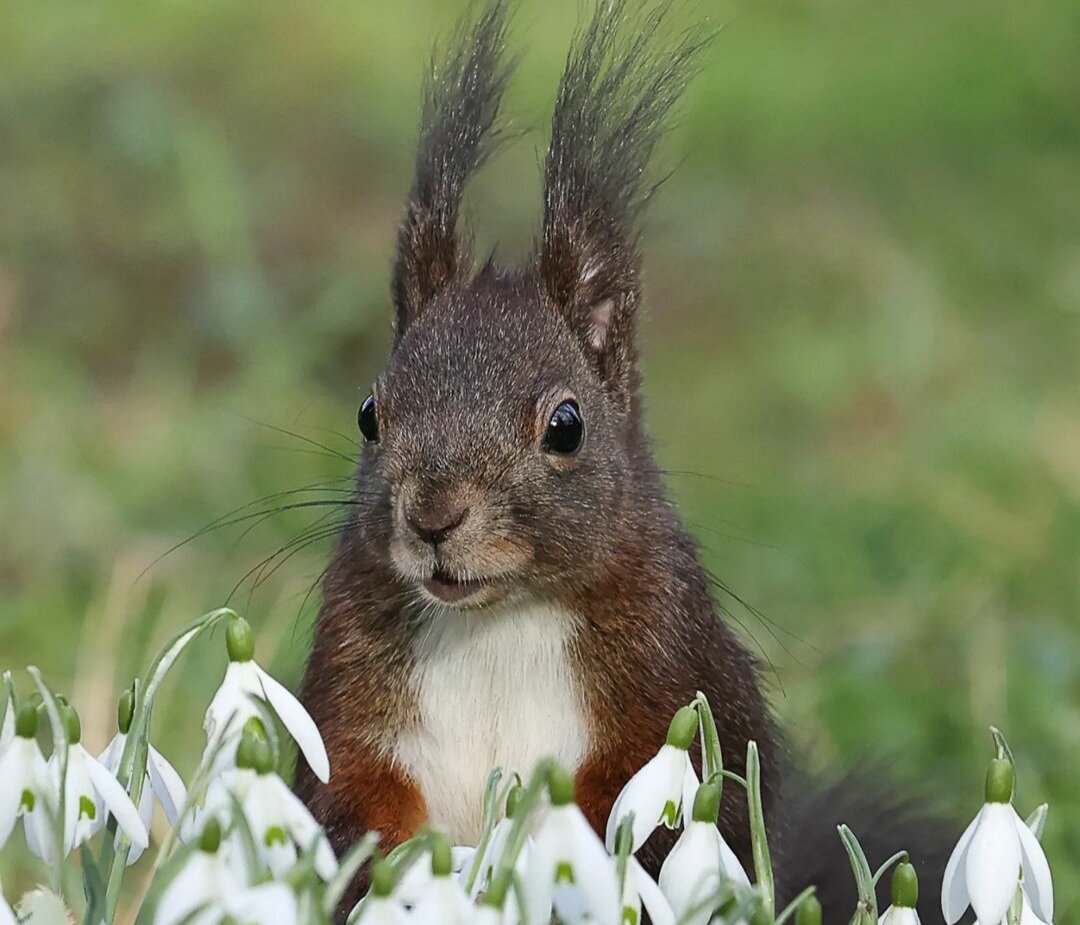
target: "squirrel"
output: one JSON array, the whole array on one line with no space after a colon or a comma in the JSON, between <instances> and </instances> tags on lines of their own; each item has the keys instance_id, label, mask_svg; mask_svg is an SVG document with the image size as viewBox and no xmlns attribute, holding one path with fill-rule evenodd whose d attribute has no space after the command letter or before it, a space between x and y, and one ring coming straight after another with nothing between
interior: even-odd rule
<instances>
[{"instance_id":1,"label":"squirrel","mask_svg":"<svg viewBox=\"0 0 1080 925\"><path fill-rule=\"evenodd\" d=\"M643 209L657 185L649 180L649 160L711 37L697 29L669 36L662 9L628 8L626 0L600 3L573 40L557 92L543 174L542 228L534 257L515 268L473 262L458 220L464 186L501 139L496 115L512 69L505 59L508 13L506 0L492 0L463 23L427 76L414 174L392 264L393 341L388 361L358 412L361 445L352 510L323 581L323 603L300 696L325 736L334 774L325 786L299 761L294 786L340 851L375 829L388 849L431 822L462 844L481 835L483 789L492 767L528 775L539 760L551 756L574 773L578 805L600 834L621 786L663 745L671 716L702 690L714 710L727 768L742 775L749 740L760 747L764 807L772 827L781 897L817 882L826 922L849 916L856 896L835 824L857 821L883 808L845 784L813 798L793 770L759 681L756 658L721 618L692 538L665 492L643 421L635 321L642 300L640 234ZM722 801L720 828L747 870L753 869L746 802L733 794ZM655 874L675 835L661 829L642 847L638 858ZM900 846L922 861L916 845L891 842L882 832L878 861ZM359 898L360 880L344 904ZM791 790L802 802L787 809Z\"/></svg>"}]
</instances>

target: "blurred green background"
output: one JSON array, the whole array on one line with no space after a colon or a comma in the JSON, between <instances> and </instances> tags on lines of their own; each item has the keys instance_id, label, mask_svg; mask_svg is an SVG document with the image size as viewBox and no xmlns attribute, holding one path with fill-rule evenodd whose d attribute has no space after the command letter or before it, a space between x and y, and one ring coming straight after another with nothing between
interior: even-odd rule
<instances>
[{"instance_id":1,"label":"blurred green background","mask_svg":"<svg viewBox=\"0 0 1080 925\"><path fill-rule=\"evenodd\" d=\"M701 0L679 15L707 15L724 27L661 158L678 170L654 203L647 234L647 410L659 457L710 566L750 607L728 601L733 616L769 660L776 707L796 740L821 767L881 754L960 815L975 811L993 722L1003 727L1019 757L1021 808L1052 802L1046 840L1057 875L1061 922L1080 921L1080 4L1063 0L872 3L843 0ZM139 574L168 549L244 503L310 486L266 504L318 498L348 482L357 407L389 344L387 269L415 134L419 82L432 40L456 17L459 0L56 2L6 0L0 21L0 665L37 664L82 707L88 745L101 747L112 733L113 696L169 631L228 597L260 627L260 657L289 682L299 678L317 600L304 598L329 554L326 538L266 560L325 515L326 509L287 512L204 534ZM527 252L537 227L538 162L561 59L578 14L578 0L521 0L514 37L526 52L506 110L524 134L469 190L479 240L510 260ZM185 773L195 764L202 711L224 664L220 638L202 644L179 666L156 717L156 732ZM40 877L8 849L0 871Z\"/></svg>"}]
</instances>

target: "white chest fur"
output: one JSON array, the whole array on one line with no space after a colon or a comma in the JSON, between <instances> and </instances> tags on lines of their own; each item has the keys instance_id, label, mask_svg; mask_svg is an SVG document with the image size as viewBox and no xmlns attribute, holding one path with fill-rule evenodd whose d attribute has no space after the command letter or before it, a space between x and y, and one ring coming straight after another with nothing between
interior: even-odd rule
<instances>
[{"instance_id":1,"label":"white chest fur","mask_svg":"<svg viewBox=\"0 0 1080 925\"><path fill-rule=\"evenodd\" d=\"M567 613L544 604L525 604L518 608L479 614L447 614L438 619L421 643L413 680L419 695L420 725L399 735L393 747L394 758L418 786L425 799L431 821L444 829L457 844L474 844L482 829L482 794L490 771L495 767L527 777L540 759L551 756L570 769L578 768L587 751L587 728L581 696L576 686L567 647L573 624Z\"/></svg>"}]
</instances>

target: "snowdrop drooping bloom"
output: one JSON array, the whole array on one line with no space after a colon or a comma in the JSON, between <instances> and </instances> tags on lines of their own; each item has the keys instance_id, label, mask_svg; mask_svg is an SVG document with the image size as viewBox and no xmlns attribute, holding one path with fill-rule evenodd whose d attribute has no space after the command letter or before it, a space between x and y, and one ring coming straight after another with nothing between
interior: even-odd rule
<instances>
[{"instance_id":1,"label":"snowdrop drooping bloom","mask_svg":"<svg viewBox=\"0 0 1080 925\"><path fill-rule=\"evenodd\" d=\"M918 898L918 881L914 867L909 863L901 863L894 872L891 885L892 903L879 918L878 925L921 925L916 909Z\"/></svg>"},{"instance_id":2,"label":"snowdrop drooping bloom","mask_svg":"<svg viewBox=\"0 0 1080 925\"><path fill-rule=\"evenodd\" d=\"M23 818L29 843L44 843L48 836L48 822L45 807L52 784L44 757L36 739L38 720L37 710L32 704L24 704L17 712L12 739L0 754L0 849L7 842L19 816Z\"/></svg>"},{"instance_id":3,"label":"snowdrop drooping bloom","mask_svg":"<svg viewBox=\"0 0 1080 925\"><path fill-rule=\"evenodd\" d=\"M156 748L148 744L147 769L138 806L139 816L145 828L149 831L153 820L153 809L155 796L161 805L170 825L175 825L181 808L186 800L186 789L180 776L171 764ZM121 698L118 710L118 732L97 760L115 777L118 773L133 715L133 702L131 693L127 692ZM107 812L103 803L99 801L97 808L98 813L95 830L103 826L107 818ZM127 864L134 864L143 853L141 848L133 845L129 852Z\"/></svg>"},{"instance_id":4,"label":"snowdrop drooping bloom","mask_svg":"<svg viewBox=\"0 0 1080 925\"><path fill-rule=\"evenodd\" d=\"M627 865L621 895L621 922L625 925L637 925L641 920L641 911L643 905L653 925L675 925L676 919L670 904L656 883L644 869L634 856L630 855L627 859Z\"/></svg>"},{"instance_id":5,"label":"snowdrop drooping bloom","mask_svg":"<svg viewBox=\"0 0 1080 925\"><path fill-rule=\"evenodd\" d=\"M970 904L980 925L998 925L1005 916L1023 879L1022 888L1036 916L1046 922L1053 921L1053 889L1049 865L1039 841L1019 816L1012 804L1014 773L1011 761L999 758L991 761L986 780L986 802L960 838L945 869L942 887L942 913L948 925L958 922Z\"/></svg>"},{"instance_id":6,"label":"snowdrop drooping bloom","mask_svg":"<svg viewBox=\"0 0 1080 925\"><path fill-rule=\"evenodd\" d=\"M275 877L280 877L297 862L298 850L302 852L314 846L314 868L323 881L329 881L338 870L338 862L324 832L303 803L274 771L273 754L268 742L245 729L236 757L238 772L254 772L243 777L244 787L233 789L233 794L240 802L244 816L252 832L260 857Z\"/></svg>"},{"instance_id":7,"label":"snowdrop drooping bloom","mask_svg":"<svg viewBox=\"0 0 1080 925\"><path fill-rule=\"evenodd\" d=\"M449 840L441 835L436 835L432 842L430 869L432 876L413 906L409 921L415 925L469 925L473 911L473 906L459 881L454 875L454 858Z\"/></svg>"},{"instance_id":8,"label":"snowdrop drooping bloom","mask_svg":"<svg viewBox=\"0 0 1080 925\"><path fill-rule=\"evenodd\" d=\"M283 883L267 883L250 889L237 872L238 866L229 862L221 838L221 827L216 819L211 819L204 826L198 849L190 855L184 865L164 891L155 911L154 925L218 925L224 921L260 925L294 925L298 919L297 899L291 889Z\"/></svg>"},{"instance_id":9,"label":"snowdrop drooping bloom","mask_svg":"<svg viewBox=\"0 0 1080 925\"><path fill-rule=\"evenodd\" d=\"M372 866L370 891L363 901L358 921L364 925L409 925L409 918L401 903L394 895L397 884L392 866L385 859L381 859Z\"/></svg>"},{"instance_id":10,"label":"snowdrop drooping bloom","mask_svg":"<svg viewBox=\"0 0 1080 925\"><path fill-rule=\"evenodd\" d=\"M572 778L564 769L553 765L548 772L548 790L551 804L537 828L524 879L524 889L528 922L548 922L553 907L561 920L571 925L586 917L595 925L617 925L620 920L620 899L613 861L581 811L574 802L574 786Z\"/></svg>"},{"instance_id":11,"label":"snowdrop drooping bloom","mask_svg":"<svg viewBox=\"0 0 1080 925\"><path fill-rule=\"evenodd\" d=\"M129 796L113 775L90 754L81 743L81 725L75 710L65 704L60 708L68 741L66 778L62 783L64 790L64 820L62 854L65 858L70 852L93 836L97 830L98 806L103 806L117 821L118 825L137 850L145 850L149 841L148 832ZM60 764L59 756L54 754L50 759L48 767L55 787L59 791ZM43 843L31 844L31 848L40 857L50 863L55 861Z\"/></svg>"},{"instance_id":12,"label":"snowdrop drooping bloom","mask_svg":"<svg viewBox=\"0 0 1080 925\"><path fill-rule=\"evenodd\" d=\"M683 811L692 801L699 783L688 752L698 729L698 714L692 706L680 708L672 720L665 744L626 784L614 802L607 824L605 843L609 852L614 850L615 834L623 818L633 812L633 835L631 852L637 852L660 823L672 830L679 825Z\"/></svg>"},{"instance_id":13,"label":"snowdrop drooping bloom","mask_svg":"<svg viewBox=\"0 0 1080 925\"><path fill-rule=\"evenodd\" d=\"M222 683L209 705L203 724L208 740L205 757L217 751L218 757L214 766L219 771L226 767L233 754L232 741L238 741L248 719L259 716L259 711L250 698L255 697L267 702L294 740L314 773L324 784L329 780L330 772L328 755L317 727L307 710L287 688L271 676L254 661L254 635L247 621L239 617L233 617L226 631L226 642L229 659L229 665Z\"/></svg>"},{"instance_id":14,"label":"snowdrop drooping bloom","mask_svg":"<svg viewBox=\"0 0 1080 925\"><path fill-rule=\"evenodd\" d=\"M750 887L750 882L738 859L717 828L721 789L718 782L708 782L699 787L694 800L690 820L661 867L659 882L660 888L669 901L677 919L685 925L703 925L711 918L711 910L707 908L692 917L686 914L698 907L727 880L744 887Z\"/></svg>"}]
</instances>

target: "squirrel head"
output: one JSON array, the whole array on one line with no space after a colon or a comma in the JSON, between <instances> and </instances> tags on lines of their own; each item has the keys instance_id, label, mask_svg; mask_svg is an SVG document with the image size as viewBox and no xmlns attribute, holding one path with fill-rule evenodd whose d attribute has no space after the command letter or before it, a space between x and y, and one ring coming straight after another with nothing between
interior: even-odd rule
<instances>
[{"instance_id":1,"label":"squirrel head","mask_svg":"<svg viewBox=\"0 0 1080 925\"><path fill-rule=\"evenodd\" d=\"M365 440L359 468L358 517L403 580L430 603L475 608L515 595L545 595L556 585L581 580L604 563L614 536L608 525L651 487L642 483L641 464L647 457L638 411L635 319L640 300L639 219L654 186L647 179L648 160L707 40L693 31L664 42L662 12L629 16L621 2L602 3L574 41L558 89L544 169L543 222L535 256L519 268L501 269L490 260L476 268L457 226L463 188L499 139L494 123L511 68L502 61L507 22L506 3L492 0L475 22L463 26L427 79L415 173L399 235L393 271L394 341L389 359L360 410L359 421Z\"/></svg>"}]
</instances>

